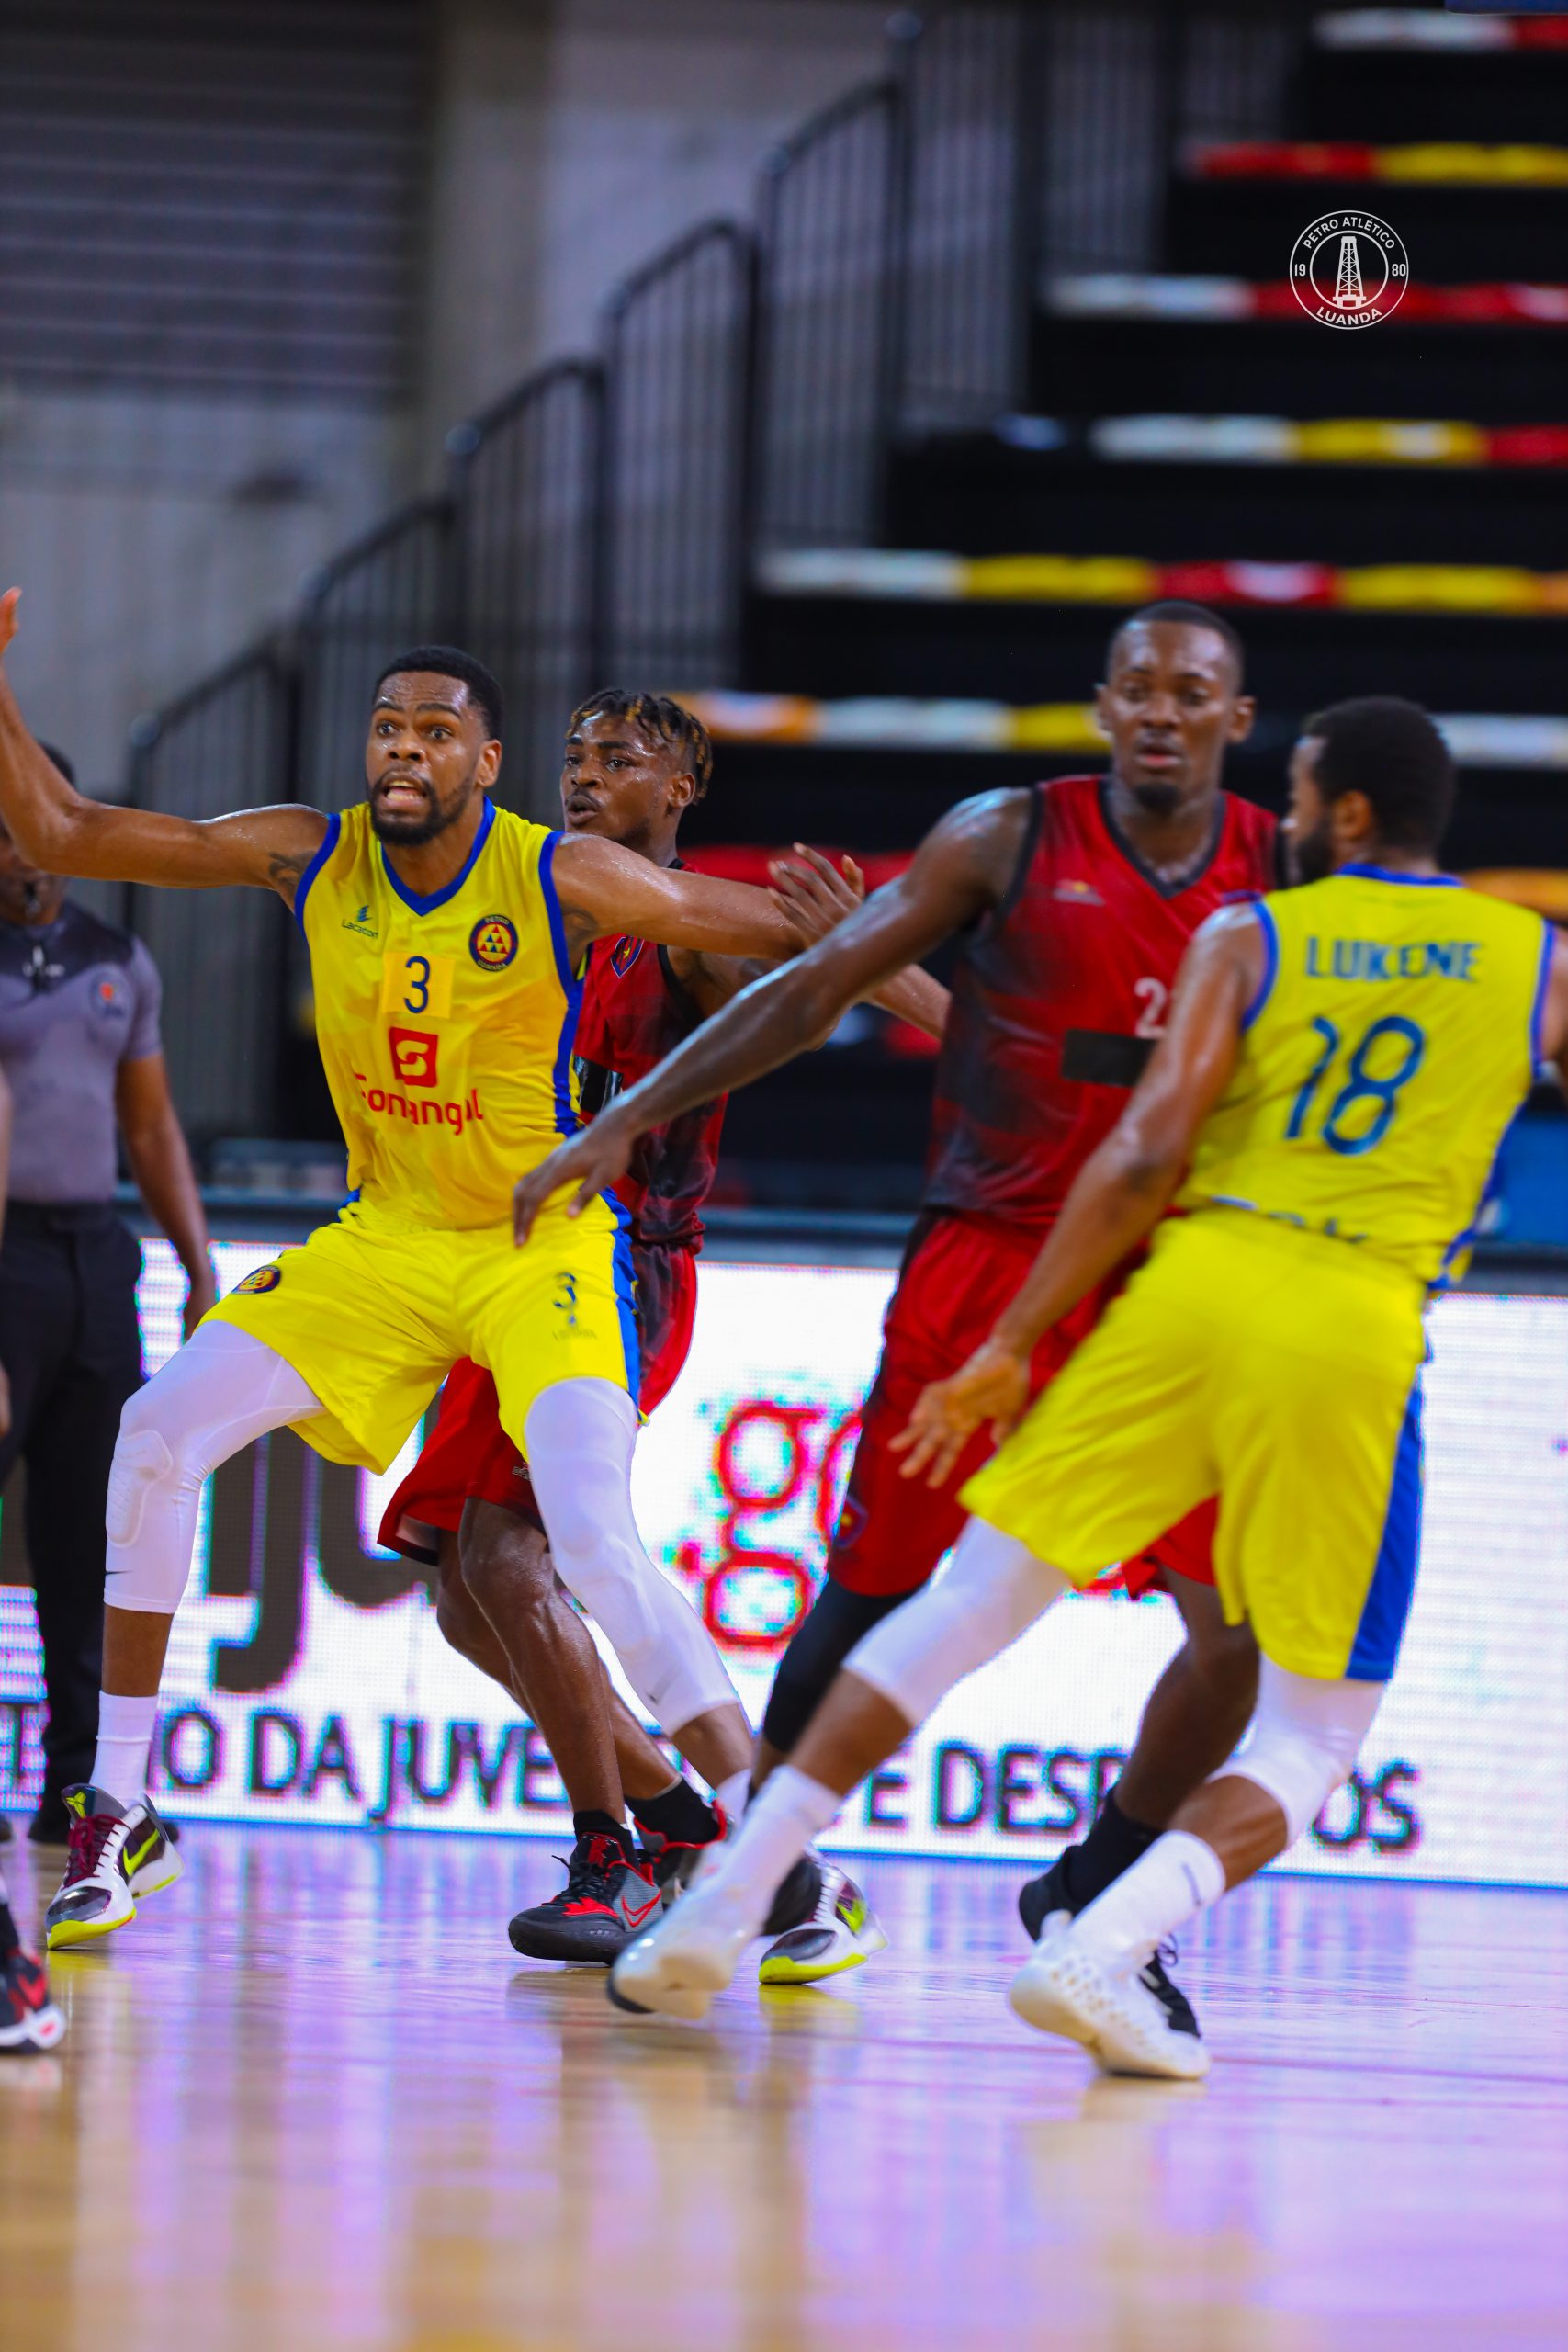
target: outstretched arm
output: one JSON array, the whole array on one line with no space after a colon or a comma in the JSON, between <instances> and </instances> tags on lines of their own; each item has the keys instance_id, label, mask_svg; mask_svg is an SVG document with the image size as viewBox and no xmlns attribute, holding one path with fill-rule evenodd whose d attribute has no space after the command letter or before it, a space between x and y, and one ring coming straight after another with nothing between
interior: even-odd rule
<instances>
[{"instance_id":1,"label":"outstretched arm","mask_svg":"<svg viewBox=\"0 0 1568 2352\"><path fill-rule=\"evenodd\" d=\"M23 720L0 658L0 814L22 854L45 872L190 888L249 884L277 890L291 906L297 884L324 836L328 820L321 812L296 805L260 808L198 823L162 812L108 806L77 794L43 752ZM16 635L18 589L0 597L0 657Z\"/></svg>"},{"instance_id":2,"label":"outstretched arm","mask_svg":"<svg viewBox=\"0 0 1568 2352\"><path fill-rule=\"evenodd\" d=\"M1031 1357L1041 1338L1152 1231L1174 1197L1201 1124L1223 1093L1234 1069L1247 1007L1263 974L1262 935L1250 907L1235 907L1218 913L1197 933L1182 964L1168 1024L1116 1128L1083 1166L1025 1282L987 1338L954 1376L926 1387L893 1450L908 1453L904 1476L928 1472L931 1487L944 1485L974 1431L988 1420L999 1440L1021 1418L1028 1403Z\"/></svg>"},{"instance_id":3,"label":"outstretched arm","mask_svg":"<svg viewBox=\"0 0 1568 2352\"><path fill-rule=\"evenodd\" d=\"M800 933L767 890L678 868L664 868L619 844L593 835L569 835L557 842L552 875L566 929L568 951L574 967L595 939L625 933L663 945L711 954L780 958L795 955L803 944Z\"/></svg>"},{"instance_id":4,"label":"outstretched arm","mask_svg":"<svg viewBox=\"0 0 1568 2352\"><path fill-rule=\"evenodd\" d=\"M623 1172L639 1135L791 1059L825 1036L843 1012L1004 898L1016 866L1030 810L1026 791L985 795L951 811L923 842L908 869L807 953L750 986L647 1078L629 1090L518 1185L514 1197L515 1229L521 1242L547 1198L570 1184L576 1187L572 1214Z\"/></svg>"}]
</instances>

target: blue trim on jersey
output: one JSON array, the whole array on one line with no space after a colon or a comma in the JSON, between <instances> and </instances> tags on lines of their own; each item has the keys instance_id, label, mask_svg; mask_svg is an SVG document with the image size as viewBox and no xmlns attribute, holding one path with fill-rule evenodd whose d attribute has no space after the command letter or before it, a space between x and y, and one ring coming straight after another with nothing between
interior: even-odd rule
<instances>
[{"instance_id":1,"label":"blue trim on jersey","mask_svg":"<svg viewBox=\"0 0 1568 2352\"><path fill-rule=\"evenodd\" d=\"M304 936L304 911L307 897L321 869L335 849L341 837L342 815L335 812L329 820L326 832L318 849L301 876L296 891L293 912L302 936Z\"/></svg>"},{"instance_id":2,"label":"blue trim on jersey","mask_svg":"<svg viewBox=\"0 0 1568 2352\"><path fill-rule=\"evenodd\" d=\"M1371 863L1354 862L1340 867L1336 876L1354 876L1413 887L1450 888L1460 888L1463 887L1458 877L1441 875L1421 876L1382 868Z\"/></svg>"},{"instance_id":3,"label":"blue trim on jersey","mask_svg":"<svg viewBox=\"0 0 1568 2352\"><path fill-rule=\"evenodd\" d=\"M613 1278L619 1317L628 1390L635 1406L639 1402L642 1380L642 1345L637 1309L637 1280L632 1241L632 1220L630 1213L614 1193L606 1191L598 1195L615 1217L616 1234L613 1248Z\"/></svg>"},{"instance_id":4,"label":"blue trim on jersey","mask_svg":"<svg viewBox=\"0 0 1568 2352\"><path fill-rule=\"evenodd\" d=\"M1264 901L1260 899L1255 901L1253 910L1257 917L1262 936L1265 956L1264 969L1258 986L1242 1016L1241 1028L1244 1033L1250 1028L1265 1007L1278 977L1280 954L1277 927L1271 913Z\"/></svg>"},{"instance_id":5,"label":"blue trim on jersey","mask_svg":"<svg viewBox=\"0 0 1568 2352\"><path fill-rule=\"evenodd\" d=\"M1557 935L1555 926L1543 919L1543 933L1540 966L1532 1009L1529 1035L1530 1064L1532 1076L1544 1058L1544 1025L1546 1006Z\"/></svg>"},{"instance_id":6,"label":"blue trim on jersey","mask_svg":"<svg viewBox=\"0 0 1568 2352\"><path fill-rule=\"evenodd\" d=\"M582 1001L584 976L572 973L567 945L564 917L553 876L554 854L563 834L552 830L540 848L538 874L558 973L567 1007L553 1068L553 1086L558 1133L569 1136L576 1133L581 1122L572 1102L570 1082L571 1058Z\"/></svg>"},{"instance_id":7,"label":"blue trim on jersey","mask_svg":"<svg viewBox=\"0 0 1568 2352\"><path fill-rule=\"evenodd\" d=\"M387 856L386 842L381 843L382 865L387 879L395 892L416 915L423 916L437 910L455 897L467 882L493 826L496 808L487 793L484 798L483 811L469 854L461 869L449 883L432 894L423 896L412 890L400 880Z\"/></svg>"},{"instance_id":8,"label":"blue trim on jersey","mask_svg":"<svg viewBox=\"0 0 1568 2352\"><path fill-rule=\"evenodd\" d=\"M1392 1677L1413 1600L1421 1534L1423 1468L1422 1394L1419 1375L1412 1389L1395 1452L1385 1520L1378 1555L1345 1673L1348 1679L1384 1683Z\"/></svg>"}]
</instances>

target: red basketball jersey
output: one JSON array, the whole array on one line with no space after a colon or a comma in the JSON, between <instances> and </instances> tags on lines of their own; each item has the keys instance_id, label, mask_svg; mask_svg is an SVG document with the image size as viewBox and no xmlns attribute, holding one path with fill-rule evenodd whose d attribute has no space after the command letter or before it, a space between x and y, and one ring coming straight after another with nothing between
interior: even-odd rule
<instances>
[{"instance_id":1,"label":"red basketball jersey","mask_svg":"<svg viewBox=\"0 0 1568 2352\"><path fill-rule=\"evenodd\" d=\"M626 936L594 943L586 971L574 1048L582 1116L589 1120L621 1091L640 1080L690 1035L703 1017L675 975L665 948ZM688 1111L638 1139L629 1170L615 1192L634 1218L634 1239L648 1246L698 1248L703 1236L699 1211L714 1182L726 1103L723 1100Z\"/></svg>"},{"instance_id":2,"label":"red basketball jersey","mask_svg":"<svg viewBox=\"0 0 1568 2352\"><path fill-rule=\"evenodd\" d=\"M1191 934L1226 901L1275 888L1276 820L1255 804L1224 794L1211 853L1200 870L1179 889L1166 888L1123 839L1110 818L1105 778L1085 775L1037 785L1015 880L1003 905L981 921L960 949L937 1073L925 1200L929 1206L995 1216L1043 1228L1055 1218L1080 1166L1114 1126L1164 1023L1179 967Z\"/></svg>"}]
</instances>

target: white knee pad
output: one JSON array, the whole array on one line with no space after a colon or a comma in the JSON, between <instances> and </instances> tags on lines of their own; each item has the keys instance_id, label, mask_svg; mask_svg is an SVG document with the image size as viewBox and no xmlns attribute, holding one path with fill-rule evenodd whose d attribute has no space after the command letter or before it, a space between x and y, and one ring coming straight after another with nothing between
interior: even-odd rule
<instances>
[{"instance_id":1,"label":"white knee pad","mask_svg":"<svg viewBox=\"0 0 1568 2352\"><path fill-rule=\"evenodd\" d=\"M1278 1802L1286 1818L1290 1845L1313 1823L1329 1796L1348 1780L1382 1699L1386 1684L1348 1680L1322 1680L1290 1673L1265 1657L1261 1662L1258 1700L1250 1731L1236 1758L1213 1778L1244 1776Z\"/></svg>"},{"instance_id":2,"label":"white knee pad","mask_svg":"<svg viewBox=\"0 0 1568 2352\"><path fill-rule=\"evenodd\" d=\"M1036 1558L1021 1542L976 1519L964 1529L946 1574L892 1611L858 1644L845 1660L845 1668L881 1692L913 1724L923 1723L944 1694L969 1673L1002 1652L1069 1588L1061 1572Z\"/></svg>"},{"instance_id":3,"label":"white knee pad","mask_svg":"<svg viewBox=\"0 0 1568 2352\"><path fill-rule=\"evenodd\" d=\"M188 1576L201 1489L212 1471L254 1437L321 1411L320 1403L302 1378L273 1350L232 1326L207 1323L125 1406L111 1468L106 1512L107 1554L106 1600L117 1609L171 1616L177 1607Z\"/></svg>"},{"instance_id":4,"label":"white knee pad","mask_svg":"<svg viewBox=\"0 0 1568 2352\"><path fill-rule=\"evenodd\" d=\"M109 1543L124 1546L134 1542L140 1532L148 1489L168 1479L174 1472L174 1460L164 1441L154 1429L126 1430L124 1420L113 1454L107 1494L106 1528Z\"/></svg>"},{"instance_id":5,"label":"white knee pad","mask_svg":"<svg viewBox=\"0 0 1568 2352\"><path fill-rule=\"evenodd\" d=\"M646 1555L629 1502L629 1472L637 1423L636 1410L625 1393L604 1380L565 1380L543 1392L528 1414L525 1435L530 1474L558 1574L604 1632L639 1700L657 1722L673 1733L715 1708L739 1702L716 1646L692 1607Z\"/></svg>"}]
</instances>

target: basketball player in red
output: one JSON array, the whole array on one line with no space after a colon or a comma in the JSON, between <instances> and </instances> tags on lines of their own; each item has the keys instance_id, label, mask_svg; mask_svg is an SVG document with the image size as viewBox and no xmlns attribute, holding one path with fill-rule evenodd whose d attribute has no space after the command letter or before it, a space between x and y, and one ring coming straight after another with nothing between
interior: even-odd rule
<instances>
[{"instance_id":1,"label":"basketball player in red","mask_svg":"<svg viewBox=\"0 0 1568 2352\"><path fill-rule=\"evenodd\" d=\"M585 1623L558 1589L525 1461L502 1429L491 1374L465 1362L447 1378L435 1430L385 1511L381 1543L439 1567L438 1623L449 1643L517 1698L548 1746L573 1807L575 1848L562 1893L512 1920L511 1941L529 1958L607 1962L652 1915L663 1888L721 1829L720 1815L671 1765L611 1686ZM661 865L678 865L677 833L685 808L707 791L713 755L705 729L679 703L611 689L589 698L570 722L561 784L564 829L601 834ZM669 1392L686 1360L694 1320L702 1206L715 1176L725 1105L722 1098L696 1105L642 1138L616 1193L632 1216L646 1418ZM638 1080L765 967L624 938L596 943L587 969L574 1050L582 1114L591 1120L624 1087ZM815 940L859 905L864 884L814 853L803 853L793 877L804 935ZM910 973L881 993L888 1009L940 1035L947 993L922 973ZM858 1905L863 1900L843 1873L807 1867L813 1899ZM692 1758L716 1788L739 1760L717 1754ZM628 1802L651 1869L623 1823ZM731 1804L738 1812L747 1777L742 1762Z\"/></svg>"},{"instance_id":2,"label":"basketball player in red","mask_svg":"<svg viewBox=\"0 0 1568 2352\"><path fill-rule=\"evenodd\" d=\"M1224 754L1253 724L1235 632L1204 607L1164 602L1134 615L1116 631L1095 709L1111 747L1110 774L984 795L952 810L921 843L908 871L826 940L742 997L588 1133L562 1147L517 1189L520 1234L539 1203L570 1181L590 1193L615 1178L637 1133L716 1089L744 1083L790 1057L869 986L955 935L959 942L952 1008L943 1037L923 1209L908 1243L823 1589L780 1664L759 1745L757 1782L791 1751L832 1677L862 1635L928 1578L962 1524L957 1489L990 1450L979 1433L941 1497L902 1478L891 1445L925 1383L954 1370L1016 1289L1083 1162L1111 1130L1161 1027L1179 962L1193 931L1227 899L1275 887L1275 820L1221 789ZM1258 1664L1249 1635L1224 1625L1209 1560L1212 1510L1201 1510L1125 1573L1134 1591L1158 1577L1177 1600L1188 1637L1151 1697L1133 1754L1087 1838L1021 1892L1021 1913L1033 1936L1049 1909L1078 1910L1145 1850L1186 1796L1227 1758L1250 1716ZM1033 1363L1036 1390L1051 1379L1105 1306L1118 1276L1044 1339ZM1190 2031L1191 2009L1156 1961L1151 1985ZM797 886L781 866L774 886L789 904Z\"/></svg>"}]
</instances>

